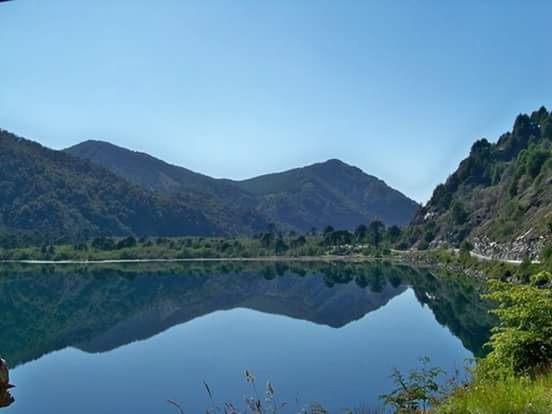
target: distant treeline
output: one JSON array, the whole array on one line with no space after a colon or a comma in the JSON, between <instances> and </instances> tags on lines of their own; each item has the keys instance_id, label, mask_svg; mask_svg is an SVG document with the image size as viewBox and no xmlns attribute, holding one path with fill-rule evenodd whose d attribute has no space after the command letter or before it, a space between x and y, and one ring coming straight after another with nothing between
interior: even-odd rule
<instances>
[{"instance_id":1,"label":"distant treeline","mask_svg":"<svg viewBox=\"0 0 552 414\"><path fill-rule=\"evenodd\" d=\"M38 246L25 239L12 235L0 237L0 258L6 260L30 260L34 259L53 260L133 259L164 258L184 259L189 258L220 258L282 256L298 257L309 256L363 254L361 255L379 256L389 254L391 248L400 244L401 230L396 226L386 227L381 221L374 221L367 225L360 225L353 231L335 229L331 226L325 227L321 233L314 229L304 235L294 231L286 232L281 231L274 225L269 225L267 229L250 237L242 236L214 237L177 237L171 238L153 237L138 237L134 235L123 237L97 237L87 242L54 244L46 243Z\"/></svg>"}]
</instances>

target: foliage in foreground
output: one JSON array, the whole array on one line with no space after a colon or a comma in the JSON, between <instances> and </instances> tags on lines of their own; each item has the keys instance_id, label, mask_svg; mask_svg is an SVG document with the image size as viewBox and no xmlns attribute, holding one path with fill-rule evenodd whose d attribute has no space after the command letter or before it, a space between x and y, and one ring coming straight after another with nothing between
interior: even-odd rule
<instances>
[{"instance_id":1,"label":"foliage in foreground","mask_svg":"<svg viewBox=\"0 0 552 414\"><path fill-rule=\"evenodd\" d=\"M412 370L406 375L402 374L399 370L395 369L391 376L396 388L388 394L380 396L386 406L393 408L395 413L405 414L412 413L425 413L429 412L431 406L439 403L446 394L449 387L457 387L459 383L459 374L458 372L442 385L441 379L445 374L444 370L438 367L429 367L430 359L425 357L420 360L422 367L417 369Z\"/></svg>"},{"instance_id":2,"label":"foliage in foreground","mask_svg":"<svg viewBox=\"0 0 552 414\"><path fill-rule=\"evenodd\" d=\"M515 285L492 280L490 298L499 305L494 311L500 322L493 332L490 342L491 352L478 363L472 383L464 387L457 387L444 402L436 407L435 412L445 414L548 414L552 412L552 373L550 369L552 362L552 291L550 287L552 280L552 275L546 272L541 272L531 277L530 285Z\"/></svg>"},{"instance_id":3,"label":"foliage in foreground","mask_svg":"<svg viewBox=\"0 0 552 414\"><path fill-rule=\"evenodd\" d=\"M515 284L494 280L490 281L490 292L487 296L496 303L497 307L492 312L499 318L499 325L495 328L488 344L491 350L487 356L479 360L476 367L470 371L473 375L470 382L453 384L448 390L451 382L443 384L437 379L443 372L437 368L424 368L412 371L407 377L399 372L392 374L398 389L383 397L386 404L393 407L395 413L408 414L426 413L429 405L433 406L429 412L441 414L552 414L552 304L552 275L544 270L529 278L529 284Z\"/></svg>"},{"instance_id":4,"label":"foliage in foreground","mask_svg":"<svg viewBox=\"0 0 552 414\"><path fill-rule=\"evenodd\" d=\"M531 278L531 285L513 285L498 281L491 281L492 293L487 295L499 305L493 312L498 316L500 323L494 330L490 343L492 350L480 365L486 374L498 375L502 374L525 375L533 376L549 369L552 361L552 290L548 286L552 280L552 275L546 272L541 272Z\"/></svg>"},{"instance_id":5,"label":"foliage in foreground","mask_svg":"<svg viewBox=\"0 0 552 414\"><path fill-rule=\"evenodd\" d=\"M550 414L552 410L552 375L548 374L532 380L526 377L516 377L512 376L496 381L482 381L476 380L468 386L456 388L444 402L436 407L435 412L439 414Z\"/></svg>"},{"instance_id":6,"label":"foliage in foreground","mask_svg":"<svg viewBox=\"0 0 552 414\"><path fill-rule=\"evenodd\" d=\"M291 405L288 401L279 401L276 391L271 383L267 382L264 393L258 391L256 384L256 377L249 371L245 369L245 381L249 385L250 389L249 395L243 396L243 404L228 402L222 404L218 404L213 391L205 381L204 386L209 397L210 405L205 411L206 414L279 414L289 413L306 414L330 414L327 410L318 403L301 404L297 398ZM354 410L346 410L344 414L351 414L355 413L364 414L384 414L385 411L369 409L362 407ZM181 404L172 400L167 400L167 403L174 407L179 414L184 414L185 412Z\"/></svg>"}]
</instances>

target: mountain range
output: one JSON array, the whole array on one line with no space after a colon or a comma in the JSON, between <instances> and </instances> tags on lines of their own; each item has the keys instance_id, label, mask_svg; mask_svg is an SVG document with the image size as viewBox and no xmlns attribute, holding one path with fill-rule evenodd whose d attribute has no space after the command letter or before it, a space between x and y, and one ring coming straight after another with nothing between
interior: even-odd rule
<instances>
[{"instance_id":1,"label":"mountain range","mask_svg":"<svg viewBox=\"0 0 552 414\"><path fill-rule=\"evenodd\" d=\"M170 164L146 154L133 151L100 141L86 141L65 150L70 154L90 161L103 167L137 185L168 195L195 198L201 207L208 201L238 215L240 210L253 209L258 216L286 227L309 232L313 226L319 229L329 224L337 228L350 229L362 223L380 220L387 224L405 225L409 222L418 205L399 192L389 187L382 181L336 159L279 173L269 174L242 181L216 179Z\"/></svg>"},{"instance_id":2,"label":"mountain range","mask_svg":"<svg viewBox=\"0 0 552 414\"><path fill-rule=\"evenodd\" d=\"M0 242L9 246L12 235L50 242L83 240L100 235L119 236L130 234L156 236L255 234L274 224L279 230L307 232L330 225L339 229L350 229L378 219L388 225L408 225L403 233L404 244L424 249L443 245L458 246L465 240L474 243L477 249L489 256L537 258L552 237L552 114L542 107L529 115L521 114L516 118L512 130L504 134L493 144L484 138L474 143L469 154L443 184L438 185L428 203L422 207L381 180L341 161L334 159L304 167L243 180L216 179L163 161L150 155L119 147L104 141L85 141L60 152L0 129Z\"/></svg>"},{"instance_id":3,"label":"mountain range","mask_svg":"<svg viewBox=\"0 0 552 414\"><path fill-rule=\"evenodd\" d=\"M146 154L133 151L100 141L87 141L62 151L54 150L0 129L0 235L15 235L52 242L82 240L100 235L119 236L130 234L157 236L252 234L266 229L270 223L282 230L309 231L331 225L336 228L351 229L360 224L380 220L389 225L406 225L418 207L417 203L387 185L382 181L338 160L332 160L300 168L241 181L213 178L170 164Z\"/></svg>"}]
</instances>

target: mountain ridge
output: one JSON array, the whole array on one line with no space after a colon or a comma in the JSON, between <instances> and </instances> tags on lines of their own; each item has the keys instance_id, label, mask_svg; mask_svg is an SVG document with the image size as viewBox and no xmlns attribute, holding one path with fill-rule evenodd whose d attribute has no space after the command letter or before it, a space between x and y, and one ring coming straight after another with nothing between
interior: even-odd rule
<instances>
[{"instance_id":1,"label":"mountain ridge","mask_svg":"<svg viewBox=\"0 0 552 414\"><path fill-rule=\"evenodd\" d=\"M335 227L352 229L359 224L379 220L389 225L406 225L419 205L400 192L388 186L384 181L342 161L334 159L288 170L266 174L243 180L214 178L171 164L147 154L120 147L105 141L87 140L64 150L72 155L90 160L138 185L173 195L186 191L206 195L223 204L230 202L237 206L253 208L259 216L286 229L309 231L314 227L319 229L329 224ZM169 187L161 178L167 176L174 185Z\"/></svg>"},{"instance_id":2,"label":"mountain ridge","mask_svg":"<svg viewBox=\"0 0 552 414\"><path fill-rule=\"evenodd\" d=\"M468 155L446 181L436 187L429 202L417 212L406 233L407 244L424 248L442 245L459 246L465 239L473 244L477 251L487 256L522 260L525 256L536 260L546 244L552 240L552 115L544 106L529 114L521 114L516 117L512 130L500 136L494 144L483 138L474 143Z\"/></svg>"}]
</instances>

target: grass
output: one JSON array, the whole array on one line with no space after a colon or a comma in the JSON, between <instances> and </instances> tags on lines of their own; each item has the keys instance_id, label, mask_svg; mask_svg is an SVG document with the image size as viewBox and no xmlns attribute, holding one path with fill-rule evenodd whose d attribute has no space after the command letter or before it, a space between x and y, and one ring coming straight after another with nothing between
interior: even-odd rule
<instances>
[{"instance_id":1,"label":"grass","mask_svg":"<svg viewBox=\"0 0 552 414\"><path fill-rule=\"evenodd\" d=\"M534 380L524 377L512 377L498 381L475 381L467 386L455 389L445 401L434 409L434 414L552 414L552 372Z\"/></svg>"}]
</instances>

